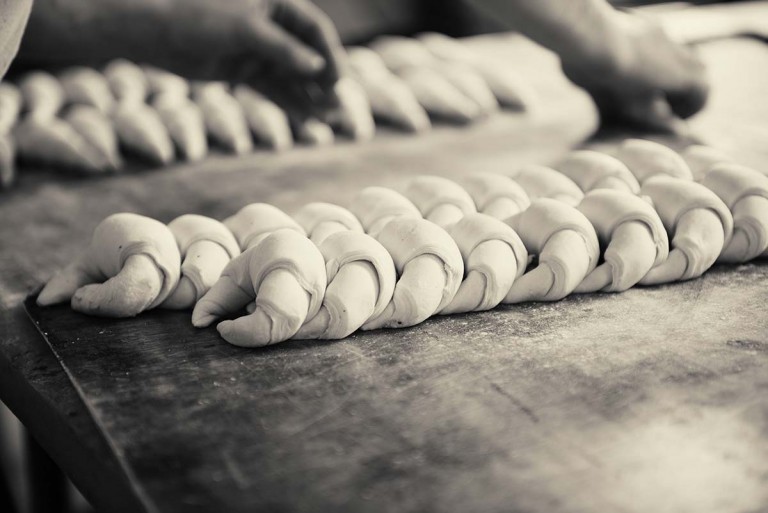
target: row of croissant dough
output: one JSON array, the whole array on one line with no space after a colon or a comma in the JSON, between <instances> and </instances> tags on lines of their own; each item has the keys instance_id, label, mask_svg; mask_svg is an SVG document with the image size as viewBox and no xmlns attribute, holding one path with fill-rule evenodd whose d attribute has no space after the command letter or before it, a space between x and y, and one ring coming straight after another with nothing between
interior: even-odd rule
<instances>
[{"instance_id":1,"label":"row of croissant dough","mask_svg":"<svg viewBox=\"0 0 768 513\"><path fill-rule=\"evenodd\" d=\"M374 118L405 130L417 132L431 128L430 116L465 124L505 107L525 111L532 103L533 91L510 69L488 62L459 41L437 34L423 34L420 38L382 37L370 46L348 49L350 74L335 85L341 107L323 120L307 115L288 113L255 89L242 84L230 88L224 83L193 83L166 71L118 60L110 63L101 71L80 67L65 70L56 77L46 72L33 72L21 77L17 85L0 82L0 187L13 181L15 154L22 160L95 173L119 169L122 165L119 146L153 165L166 165L177 157L190 161L202 159L208 152L208 139L226 151L241 154L252 151L255 143L276 150L288 149L297 141L320 146L334 142L334 129L357 140L368 140L375 134Z\"/></svg>"},{"instance_id":2,"label":"row of croissant dough","mask_svg":"<svg viewBox=\"0 0 768 513\"><path fill-rule=\"evenodd\" d=\"M681 155L655 142L633 139L623 142L616 157L588 150L573 152L555 168L526 166L511 175L483 173L468 175L460 184L434 175L410 178L400 192L378 186L363 189L347 208L325 203L309 203L291 217L271 205L258 202L245 207L222 223L199 215L184 215L165 225L152 219L128 213L111 215L99 225L83 255L50 280L37 298L40 306L71 300L72 308L88 314L123 317L154 307L193 308L192 323L200 328L247 308L248 315L218 323L218 330L225 340L240 346L262 346L294 338L339 339L359 330L413 326L434 315L486 310L503 303L559 300L572 293L623 291L638 284L649 285L697 278L716 262L745 262L768 253L768 176L734 163L710 147L692 146Z\"/></svg>"}]
</instances>

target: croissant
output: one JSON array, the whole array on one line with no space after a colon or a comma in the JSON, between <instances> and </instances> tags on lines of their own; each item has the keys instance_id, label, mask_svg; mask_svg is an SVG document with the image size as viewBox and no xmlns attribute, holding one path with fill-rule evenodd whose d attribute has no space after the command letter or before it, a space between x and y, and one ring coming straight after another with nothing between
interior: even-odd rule
<instances>
[{"instance_id":1,"label":"croissant","mask_svg":"<svg viewBox=\"0 0 768 513\"><path fill-rule=\"evenodd\" d=\"M528 110L536 105L536 91L526 82L508 65L487 61L460 42L448 36L437 33L425 33L419 35L419 39L433 55L440 59L451 61L459 61L472 67L482 78L495 96L498 103L507 108L522 110Z\"/></svg>"},{"instance_id":2,"label":"croissant","mask_svg":"<svg viewBox=\"0 0 768 513\"><path fill-rule=\"evenodd\" d=\"M448 228L448 232L457 244L464 262L465 276L454 298L440 313L447 314L489 310L497 306L506 296L515 280L523 274L527 266L528 254L520 238L510 226L499 220L483 214L470 213Z\"/></svg>"},{"instance_id":3,"label":"croissant","mask_svg":"<svg viewBox=\"0 0 768 513\"><path fill-rule=\"evenodd\" d=\"M467 214L476 212L475 203L465 189L449 179L430 175L422 175L412 179L406 184L403 195L412 201L420 211L424 218L444 228L456 222Z\"/></svg>"},{"instance_id":4,"label":"croissant","mask_svg":"<svg viewBox=\"0 0 768 513\"><path fill-rule=\"evenodd\" d=\"M227 150L239 154L243 154L253 150L253 144L245 115L238 101L219 83L205 83L196 88L194 97L203 114L206 128L211 138Z\"/></svg>"},{"instance_id":5,"label":"croissant","mask_svg":"<svg viewBox=\"0 0 768 513\"><path fill-rule=\"evenodd\" d=\"M663 145L650 141L638 139L626 139L618 149L617 158L625 164L634 175L641 185L650 178L657 175L666 175L683 179L692 180L691 171L681 156L671 149Z\"/></svg>"},{"instance_id":6,"label":"croissant","mask_svg":"<svg viewBox=\"0 0 768 513\"><path fill-rule=\"evenodd\" d=\"M398 75L410 89L423 108L432 116L454 122L463 124L472 122L482 114L480 107L452 84L442 75L431 68L412 66L399 70Z\"/></svg>"},{"instance_id":7,"label":"croissant","mask_svg":"<svg viewBox=\"0 0 768 513\"><path fill-rule=\"evenodd\" d=\"M381 187L367 187L357 194L350 205L349 209L358 219L366 232L375 238L387 224L395 218L404 217L420 219L422 217L420 211L410 200L394 190Z\"/></svg>"},{"instance_id":8,"label":"croissant","mask_svg":"<svg viewBox=\"0 0 768 513\"><path fill-rule=\"evenodd\" d=\"M168 71L151 66L144 66L143 70L149 94L152 98L152 104L157 107L164 106L169 107L175 104L187 104L190 94L190 86L188 81L184 78Z\"/></svg>"},{"instance_id":9,"label":"croissant","mask_svg":"<svg viewBox=\"0 0 768 513\"><path fill-rule=\"evenodd\" d=\"M0 82L0 136L8 134L17 122L21 111L22 103L22 97L17 87L9 83L4 82Z\"/></svg>"},{"instance_id":10,"label":"croissant","mask_svg":"<svg viewBox=\"0 0 768 513\"><path fill-rule=\"evenodd\" d=\"M332 145L335 139L333 129L326 123L314 117L309 116L302 119L296 119L291 123L294 128L296 139L301 142L314 146L325 146Z\"/></svg>"},{"instance_id":11,"label":"croissant","mask_svg":"<svg viewBox=\"0 0 768 513\"><path fill-rule=\"evenodd\" d=\"M391 255L397 271L398 278L392 299L381 314L365 323L361 329L367 330L389 327L409 327L420 323L443 309L452 301L460 286L464 272L462 256L456 244L447 232L435 224L425 220L405 217L399 217L386 224L376 238Z\"/></svg>"},{"instance_id":12,"label":"croissant","mask_svg":"<svg viewBox=\"0 0 768 513\"><path fill-rule=\"evenodd\" d=\"M118 213L105 218L96 228L90 243L80 256L50 279L37 298L38 305L45 306L71 300L72 309L87 314L114 317L130 317L161 304L177 285L180 271L180 255L173 235L167 227L158 221L132 213Z\"/></svg>"},{"instance_id":13,"label":"croissant","mask_svg":"<svg viewBox=\"0 0 768 513\"><path fill-rule=\"evenodd\" d=\"M480 113L485 114L492 113L499 110L500 106L494 94L487 83L479 73L472 67L466 64L454 61L440 61L433 66L443 77L459 91L476 104L479 108Z\"/></svg>"},{"instance_id":14,"label":"croissant","mask_svg":"<svg viewBox=\"0 0 768 513\"><path fill-rule=\"evenodd\" d=\"M119 153L117 136L110 120L103 112L96 107L84 104L78 104L69 108L64 116L64 120L71 125L74 130L79 133L92 148L100 154L100 161L104 163L101 169L115 171L121 166L122 160Z\"/></svg>"},{"instance_id":15,"label":"croissant","mask_svg":"<svg viewBox=\"0 0 768 513\"><path fill-rule=\"evenodd\" d=\"M206 136L205 122L200 108L194 103L187 99L179 99L171 101L167 101L168 96L165 96L166 100L161 102L156 107L161 120L178 152L183 159L190 162L202 160L208 154L208 144Z\"/></svg>"},{"instance_id":16,"label":"croissant","mask_svg":"<svg viewBox=\"0 0 768 513\"><path fill-rule=\"evenodd\" d=\"M639 194L640 186L636 178L623 162L609 155L595 151L587 150L581 150L570 153L557 167L558 171L572 180L582 191L587 192L597 189L613 189L628 192L632 194Z\"/></svg>"},{"instance_id":17,"label":"croissant","mask_svg":"<svg viewBox=\"0 0 768 513\"><path fill-rule=\"evenodd\" d=\"M575 289L576 293L601 292L622 292L634 286L653 268L666 260L669 253L669 243L663 223L650 203L628 191L605 189L597 189L587 193L578 207L578 211L585 215L595 229L601 246L604 250L604 262L596 267Z\"/></svg>"},{"instance_id":18,"label":"croissant","mask_svg":"<svg viewBox=\"0 0 768 513\"><path fill-rule=\"evenodd\" d=\"M595 269L600 255L598 239L595 230L586 217L575 208L559 201L548 198L541 198L533 201L528 209L512 217L506 221L521 238L529 254L538 256L538 265L524 274L514 282L505 298L503 303L518 303L528 301L557 301L572 293L585 277Z\"/></svg>"},{"instance_id":19,"label":"croissant","mask_svg":"<svg viewBox=\"0 0 768 513\"><path fill-rule=\"evenodd\" d=\"M172 140L158 112L142 102L138 103L125 102L118 104L112 114L113 124L121 145L127 150L151 163L159 165L166 165L174 160L174 149Z\"/></svg>"},{"instance_id":20,"label":"croissant","mask_svg":"<svg viewBox=\"0 0 768 513\"><path fill-rule=\"evenodd\" d=\"M691 145L684 149L680 154L690 169L693 177L696 181L700 181L715 165L722 163L729 163L734 160L725 153L713 147L701 145Z\"/></svg>"},{"instance_id":21,"label":"croissant","mask_svg":"<svg viewBox=\"0 0 768 513\"><path fill-rule=\"evenodd\" d=\"M284 229L293 230L305 236L304 229L289 216L276 207L265 203L254 203L244 207L234 215L224 220L224 225L235 235L242 252L256 245L273 232Z\"/></svg>"},{"instance_id":22,"label":"croissant","mask_svg":"<svg viewBox=\"0 0 768 513\"><path fill-rule=\"evenodd\" d=\"M766 253L768 246L768 177L757 171L737 164L717 164L704 176L700 183L715 193L731 211L734 225L733 236L720 254L718 261L740 263L746 262Z\"/></svg>"},{"instance_id":23,"label":"croissant","mask_svg":"<svg viewBox=\"0 0 768 513\"><path fill-rule=\"evenodd\" d=\"M391 256L380 243L368 235L362 233L349 231L340 231L329 235L320 243L319 248L325 260L328 283L322 305L317 315L306 321L294 337L298 339L341 339L353 333L367 321L380 315L391 301L395 289L396 277L394 264Z\"/></svg>"},{"instance_id":24,"label":"croissant","mask_svg":"<svg viewBox=\"0 0 768 513\"><path fill-rule=\"evenodd\" d=\"M29 72L19 81L19 87L26 109L28 118L48 119L56 116L64 103L64 92L58 80L52 74L42 71Z\"/></svg>"},{"instance_id":25,"label":"croissant","mask_svg":"<svg viewBox=\"0 0 768 513\"><path fill-rule=\"evenodd\" d=\"M87 105L95 108L103 114L108 114L114 106L115 100L106 77L99 72L91 68L77 66L66 70L58 76L67 102L71 104Z\"/></svg>"},{"instance_id":26,"label":"croissant","mask_svg":"<svg viewBox=\"0 0 768 513\"><path fill-rule=\"evenodd\" d=\"M134 105L144 103L148 93L148 87L146 75L140 67L133 63L125 59L115 59L107 64L103 70L103 75L105 76L114 96L119 103L130 104Z\"/></svg>"},{"instance_id":27,"label":"croissant","mask_svg":"<svg viewBox=\"0 0 768 513\"><path fill-rule=\"evenodd\" d=\"M435 63L435 58L427 48L418 40L401 36L382 36L377 38L370 44L370 48L377 53L388 69L397 73L404 68L417 67L428 67Z\"/></svg>"},{"instance_id":28,"label":"croissant","mask_svg":"<svg viewBox=\"0 0 768 513\"><path fill-rule=\"evenodd\" d=\"M671 249L668 259L656 266L639 282L644 285L650 285L692 279L700 276L714 264L724 247L731 240L733 225L733 218L728 208L718 196L701 184L683 179L660 175L646 181L641 188L641 194L650 197L661 219L670 238Z\"/></svg>"},{"instance_id":29,"label":"croissant","mask_svg":"<svg viewBox=\"0 0 768 513\"><path fill-rule=\"evenodd\" d=\"M104 169L108 169L113 166L105 155L91 144L67 122L57 117L47 118L27 117L15 127L13 134L19 156L26 161L63 167L87 173L101 173Z\"/></svg>"},{"instance_id":30,"label":"croissant","mask_svg":"<svg viewBox=\"0 0 768 513\"><path fill-rule=\"evenodd\" d=\"M361 233L364 231L362 226L356 217L348 210L340 206L328 203L314 202L303 206L294 216L294 218L314 243L319 246L324 239L334 233L342 231L352 231Z\"/></svg>"},{"instance_id":31,"label":"croissant","mask_svg":"<svg viewBox=\"0 0 768 513\"><path fill-rule=\"evenodd\" d=\"M0 134L0 190L11 186L15 180L16 173L15 166L15 161L16 151L13 139L9 136L4 134Z\"/></svg>"},{"instance_id":32,"label":"croissant","mask_svg":"<svg viewBox=\"0 0 768 513\"><path fill-rule=\"evenodd\" d=\"M240 254L240 249L234 235L220 222L204 216L189 214L178 217L168 224L168 228L174 236L179 249L182 261L180 270L181 276L174 290L162 303L161 307L172 309L187 309L193 307L196 303L211 287L219 278L223 270L230 260Z\"/></svg>"},{"instance_id":33,"label":"croissant","mask_svg":"<svg viewBox=\"0 0 768 513\"><path fill-rule=\"evenodd\" d=\"M565 175L551 168L537 165L529 165L521 168L510 175L524 190L531 200L542 198L549 198L558 200L571 206L578 206L584 195L578 185Z\"/></svg>"},{"instance_id":34,"label":"croissant","mask_svg":"<svg viewBox=\"0 0 768 513\"><path fill-rule=\"evenodd\" d=\"M256 302L252 312L234 320L227 320L218 324L217 329L222 337L231 344L247 347L259 347L283 341L293 337L308 318L312 320L318 313L322 305L327 279L323 256L313 243L303 235L291 230L278 230L230 261L225 268L220 278L195 306L192 317L192 324L197 327L206 327L216 319L236 312L252 302Z\"/></svg>"},{"instance_id":35,"label":"croissant","mask_svg":"<svg viewBox=\"0 0 768 513\"><path fill-rule=\"evenodd\" d=\"M290 124L286 113L273 102L252 88L242 84L235 87L234 96L240 104L249 127L256 140L273 150L280 151L293 147L293 139Z\"/></svg>"},{"instance_id":36,"label":"croissant","mask_svg":"<svg viewBox=\"0 0 768 513\"><path fill-rule=\"evenodd\" d=\"M367 95L374 117L409 131L420 132L429 129L431 125L428 115L407 85L398 77L390 72L376 52L364 47L355 47L348 50L348 60L355 77Z\"/></svg>"},{"instance_id":37,"label":"croissant","mask_svg":"<svg viewBox=\"0 0 768 513\"><path fill-rule=\"evenodd\" d=\"M339 100L339 108L328 120L330 124L337 127L343 133L358 141L366 141L372 139L375 133L375 125L370 103L364 88L353 77L342 77L334 86L334 90Z\"/></svg>"},{"instance_id":38,"label":"croissant","mask_svg":"<svg viewBox=\"0 0 768 513\"><path fill-rule=\"evenodd\" d=\"M528 208L530 204L530 199L522 187L509 177L498 174L479 172L468 176L462 183L465 189L473 199L478 211L501 220L506 219Z\"/></svg>"}]
</instances>

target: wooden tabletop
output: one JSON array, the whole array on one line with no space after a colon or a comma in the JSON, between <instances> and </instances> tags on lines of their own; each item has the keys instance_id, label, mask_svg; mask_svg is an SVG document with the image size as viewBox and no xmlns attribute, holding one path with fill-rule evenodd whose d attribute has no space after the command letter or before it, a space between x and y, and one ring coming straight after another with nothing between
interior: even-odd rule
<instances>
[{"instance_id":1,"label":"wooden tabletop","mask_svg":"<svg viewBox=\"0 0 768 513\"><path fill-rule=\"evenodd\" d=\"M550 163L594 129L594 110L581 94L548 79L544 107L533 120L509 114L470 129L444 127L422 138L385 133L369 144L298 150L280 155L260 153L244 159L214 157L201 164L86 181L56 177L44 171L25 176L18 191L0 196L0 301L0 395L95 505L107 511L318 510L369 511L604 511L756 511L768 501L768 336L768 268L763 264L719 268L701 280L673 286L634 290L624 294L570 298L558 304L528 305L486 313L433 320L414 329L363 334L335 343L292 342L259 352L228 347L212 330L192 330L188 313L153 312L127 321L89 320L62 307L31 311L51 346L37 336L22 307L23 297L74 254L101 218L118 210L138 211L167 221L182 213L197 212L222 218L251 201L268 201L290 212L310 199L344 202L363 185L395 183L418 172L455 176L480 169L501 171L524 162ZM768 50L759 42L735 39L702 47L713 74L713 103L692 125L700 138L719 139L739 159L768 172L768 148L755 139L768 128L762 93L768 85ZM604 134L589 144L609 150L623 134ZM720 123L728 127L728 136L718 134Z\"/></svg>"}]
</instances>

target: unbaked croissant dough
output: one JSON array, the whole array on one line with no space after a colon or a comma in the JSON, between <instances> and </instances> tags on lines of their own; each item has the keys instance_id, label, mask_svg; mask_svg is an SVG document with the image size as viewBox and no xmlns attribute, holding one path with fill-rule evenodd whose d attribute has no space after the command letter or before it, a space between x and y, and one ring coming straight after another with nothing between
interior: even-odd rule
<instances>
[{"instance_id":1,"label":"unbaked croissant dough","mask_svg":"<svg viewBox=\"0 0 768 513\"><path fill-rule=\"evenodd\" d=\"M213 140L227 150L239 155L253 151L253 145L247 121L240 104L226 89L223 84L210 82L198 85L195 89L194 94L195 100L202 112L208 134Z\"/></svg>"},{"instance_id":2,"label":"unbaked croissant dough","mask_svg":"<svg viewBox=\"0 0 768 513\"><path fill-rule=\"evenodd\" d=\"M135 64L125 59L115 59L107 64L103 71L112 92L119 103L137 105L145 102L148 92L148 85L146 76L143 70Z\"/></svg>"},{"instance_id":3,"label":"unbaked croissant dough","mask_svg":"<svg viewBox=\"0 0 768 513\"><path fill-rule=\"evenodd\" d=\"M327 280L323 256L314 244L302 234L292 230L278 230L265 238L260 242L229 262L218 281L198 302L193 311L192 322L195 327L205 327L220 317L238 312L251 302L256 302L252 312L236 319L223 321L218 324L217 330L224 339L235 345L247 347L259 347L284 341L294 336L306 319L315 317L321 308Z\"/></svg>"},{"instance_id":4,"label":"unbaked croissant dough","mask_svg":"<svg viewBox=\"0 0 768 513\"><path fill-rule=\"evenodd\" d=\"M0 82L0 135L5 135L9 133L18 120L22 105L22 96L17 87L12 84L4 82Z\"/></svg>"},{"instance_id":5,"label":"unbaked croissant dough","mask_svg":"<svg viewBox=\"0 0 768 513\"><path fill-rule=\"evenodd\" d=\"M296 138L300 142L314 146L327 146L334 143L335 137L333 130L328 124L315 117L310 116L306 116L301 119L297 119L292 122Z\"/></svg>"},{"instance_id":6,"label":"unbaked croissant dough","mask_svg":"<svg viewBox=\"0 0 768 513\"><path fill-rule=\"evenodd\" d=\"M522 187L512 179L506 176L492 173L478 172L467 176L462 182L463 187L473 199L478 211L498 219L504 220L528 208L530 204L530 199Z\"/></svg>"},{"instance_id":7,"label":"unbaked croissant dough","mask_svg":"<svg viewBox=\"0 0 768 513\"><path fill-rule=\"evenodd\" d=\"M48 119L55 117L64 104L64 92L58 80L52 74L42 71L36 71L25 74L19 82L19 89L22 95L26 111L27 118Z\"/></svg>"},{"instance_id":8,"label":"unbaked croissant dough","mask_svg":"<svg viewBox=\"0 0 768 513\"><path fill-rule=\"evenodd\" d=\"M531 200L542 198L549 198L554 199L575 207L582 199L584 195L578 185L565 175L549 167L537 165L528 165L520 168L509 175L513 179L523 188Z\"/></svg>"},{"instance_id":9,"label":"unbaked croissant dough","mask_svg":"<svg viewBox=\"0 0 768 513\"><path fill-rule=\"evenodd\" d=\"M276 104L249 86L241 84L234 87L234 96L240 104L249 127L256 141L275 151L287 150L293 146L293 138L289 120L285 112Z\"/></svg>"},{"instance_id":10,"label":"unbaked croissant dough","mask_svg":"<svg viewBox=\"0 0 768 513\"><path fill-rule=\"evenodd\" d=\"M528 259L528 254L520 238L510 226L499 220L481 213L470 213L447 229L459 248L464 262L465 276L456 294L450 303L438 313L449 314L488 310L497 306L506 296L515 280L525 272Z\"/></svg>"},{"instance_id":11,"label":"unbaked croissant dough","mask_svg":"<svg viewBox=\"0 0 768 513\"><path fill-rule=\"evenodd\" d=\"M315 202L304 205L293 217L296 221L303 228L307 235L315 244L319 246L325 238L334 233L342 231L352 231L362 233L364 232L363 228L358 219L347 209L337 205L321 202Z\"/></svg>"},{"instance_id":12,"label":"unbaked croissant dough","mask_svg":"<svg viewBox=\"0 0 768 513\"><path fill-rule=\"evenodd\" d=\"M253 203L244 207L234 215L224 220L224 225L235 235L242 252L256 245L273 232L284 229L293 230L305 236L305 230L288 215L278 208L266 203Z\"/></svg>"},{"instance_id":13,"label":"unbaked croissant dough","mask_svg":"<svg viewBox=\"0 0 768 513\"><path fill-rule=\"evenodd\" d=\"M101 73L91 68L78 66L66 69L59 76L59 80L63 89L67 103L92 106L104 115L108 114L114 106L115 99L105 76Z\"/></svg>"},{"instance_id":14,"label":"unbaked croissant dough","mask_svg":"<svg viewBox=\"0 0 768 513\"><path fill-rule=\"evenodd\" d=\"M188 81L184 78L168 71L151 66L144 66L143 70L149 94L152 99L152 104L157 107L162 106L168 107L175 104L184 104L189 100L190 92L190 86Z\"/></svg>"},{"instance_id":15,"label":"unbaked croissant dough","mask_svg":"<svg viewBox=\"0 0 768 513\"><path fill-rule=\"evenodd\" d=\"M576 287L575 292L584 293L601 291L608 292L622 292L636 285L648 272L651 268L660 264L667 259L669 252L669 242L663 223L650 203L639 197L626 191L606 189L598 189L587 193L577 209L584 214L594 227L604 253L604 262L598 266Z\"/></svg>"},{"instance_id":16,"label":"unbaked croissant dough","mask_svg":"<svg viewBox=\"0 0 768 513\"><path fill-rule=\"evenodd\" d=\"M172 162L174 158L174 150L173 143L167 130L157 111L143 103L120 102L112 113L113 124L121 145L129 151L153 164L160 165L166 165Z\"/></svg>"},{"instance_id":17,"label":"unbaked croissant dough","mask_svg":"<svg viewBox=\"0 0 768 513\"><path fill-rule=\"evenodd\" d=\"M206 134L205 123L201 109L193 102L187 99L175 99L170 102L168 94L158 97L159 101L154 104L161 119L173 143L182 159L191 162L198 161L204 158L208 152L208 144Z\"/></svg>"},{"instance_id":18,"label":"unbaked croissant dough","mask_svg":"<svg viewBox=\"0 0 768 513\"><path fill-rule=\"evenodd\" d=\"M765 254L768 247L768 177L757 171L737 164L717 164L704 176L700 183L715 193L729 208L733 216L733 236L727 243L717 261L743 263Z\"/></svg>"},{"instance_id":19,"label":"unbaked croissant dough","mask_svg":"<svg viewBox=\"0 0 768 513\"><path fill-rule=\"evenodd\" d=\"M415 39L401 36L386 35L378 37L370 44L370 48L378 54L388 69L396 73L405 68L416 67L430 67L435 61L435 57L421 42Z\"/></svg>"},{"instance_id":20,"label":"unbaked croissant dough","mask_svg":"<svg viewBox=\"0 0 768 513\"><path fill-rule=\"evenodd\" d=\"M596 266L600 255L598 239L595 230L586 217L575 208L560 201L548 198L541 198L533 201L528 209L512 217L506 221L520 237L530 256L538 256L538 265L524 274L514 282L503 302L508 303L518 303L528 301L556 301L562 299L571 293Z\"/></svg>"},{"instance_id":21,"label":"unbaked croissant dough","mask_svg":"<svg viewBox=\"0 0 768 513\"><path fill-rule=\"evenodd\" d=\"M393 297L381 314L364 324L362 329L367 330L388 327L393 328L413 326L422 322L444 308L452 301L460 286L464 272L463 258L456 244L447 232L435 224L423 219L417 219L406 217L398 217L386 224L376 238L386 249L392 257L398 276Z\"/></svg>"},{"instance_id":22,"label":"unbaked croissant dough","mask_svg":"<svg viewBox=\"0 0 768 513\"><path fill-rule=\"evenodd\" d=\"M433 69L426 67L411 66L399 70L398 75L405 83L413 93L422 107L432 116L443 119L447 121L465 124L473 121L483 114L480 107L452 84L442 75Z\"/></svg>"},{"instance_id":23,"label":"unbaked croissant dough","mask_svg":"<svg viewBox=\"0 0 768 513\"><path fill-rule=\"evenodd\" d=\"M62 118L71 125L73 129L81 135L96 151L100 152L103 162L103 170L115 171L121 166L122 160L119 153L117 135L109 118L100 110L94 106L83 104L71 106Z\"/></svg>"},{"instance_id":24,"label":"unbaked croissant dough","mask_svg":"<svg viewBox=\"0 0 768 513\"><path fill-rule=\"evenodd\" d=\"M437 61L433 66L437 72L441 75L452 85L478 106L480 113L485 114L490 114L499 110L500 106L495 96L489 86L480 74L472 67L464 63L453 61Z\"/></svg>"},{"instance_id":25,"label":"unbaked croissant dough","mask_svg":"<svg viewBox=\"0 0 768 513\"><path fill-rule=\"evenodd\" d=\"M733 218L728 208L718 196L701 184L688 180L661 175L643 182L641 194L649 197L661 219L670 238L671 249L668 259L652 269L639 283L649 285L692 279L700 276L714 264L724 247L731 240L733 225Z\"/></svg>"},{"instance_id":26,"label":"unbaked croissant dough","mask_svg":"<svg viewBox=\"0 0 768 513\"><path fill-rule=\"evenodd\" d=\"M14 140L8 134L0 134L0 190L7 187L11 186L15 180L15 167L16 149Z\"/></svg>"},{"instance_id":27,"label":"unbaked croissant dough","mask_svg":"<svg viewBox=\"0 0 768 513\"><path fill-rule=\"evenodd\" d=\"M187 214L174 219L168 226L175 238L181 255L181 276L177 285L160 307L172 309L191 309L219 278L223 270L230 260L240 254L240 249L234 236L221 222L201 215Z\"/></svg>"},{"instance_id":28,"label":"unbaked croissant dough","mask_svg":"<svg viewBox=\"0 0 768 513\"><path fill-rule=\"evenodd\" d=\"M557 166L557 170L572 180L582 191L587 192L597 189L612 189L624 191L634 194L639 193L640 186L636 178L623 162L609 155L595 151L587 150L579 150L571 153Z\"/></svg>"},{"instance_id":29,"label":"unbaked croissant dough","mask_svg":"<svg viewBox=\"0 0 768 513\"><path fill-rule=\"evenodd\" d=\"M50 279L36 299L40 307L70 300L73 309L87 314L114 317L130 317L157 306L165 300L178 283L180 274L180 256L174 236L166 226L158 221L132 213L119 213L107 217L95 229L91 242L79 257Z\"/></svg>"},{"instance_id":30,"label":"unbaked croissant dough","mask_svg":"<svg viewBox=\"0 0 768 513\"><path fill-rule=\"evenodd\" d=\"M394 190L382 187L367 187L356 195L350 205L349 209L360 221L366 233L376 237L391 220L401 217L414 218L418 219L422 217L418 208L407 198Z\"/></svg>"},{"instance_id":31,"label":"unbaked croissant dough","mask_svg":"<svg viewBox=\"0 0 768 513\"><path fill-rule=\"evenodd\" d=\"M419 210L424 218L444 228L456 222L467 214L476 212L475 203L466 190L456 183L446 178L430 175L420 175L409 180L403 191L403 195L409 199Z\"/></svg>"},{"instance_id":32,"label":"unbaked croissant dough","mask_svg":"<svg viewBox=\"0 0 768 513\"><path fill-rule=\"evenodd\" d=\"M616 157L626 165L641 185L647 180L657 175L664 175L689 180L693 178L691 172L683 158L673 150L661 144L646 140L636 139L626 139L619 147Z\"/></svg>"},{"instance_id":33,"label":"unbaked croissant dough","mask_svg":"<svg viewBox=\"0 0 768 513\"><path fill-rule=\"evenodd\" d=\"M307 321L293 338L300 339L341 339L353 333L367 321L380 315L391 301L394 291L396 279L395 267L391 256L380 243L368 235L352 231L342 231L329 234L318 246L325 260L328 283L322 305L317 315Z\"/></svg>"},{"instance_id":34,"label":"unbaked croissant dough","mask_svg":"<svg viewBox=\"0 0 768 513\"><path fill-rule=\"evenodd\" d=\"M698 145L691 145L684 149L680 154L690 169L693 177L696 181L700 181L715 165L722 163L730 163L734 160L724 152L710 146Z\"/></svg>"},{"instance_id":35,"label":"unbaked croissant dough","mask_svg":"<svg viewBox=\"0 0 768 513\"><path fill-rule=\"evenodd\" d=\"M373 138L375 133L375 125L370 103L364 88L357 80L348 76L344 76L334 84L334 90L339 100L339 106L337 110L332 112L326 121L331 125L338 128L340 132L349 136L356 141L367 141Z\"/></svg>"}]
</instances>

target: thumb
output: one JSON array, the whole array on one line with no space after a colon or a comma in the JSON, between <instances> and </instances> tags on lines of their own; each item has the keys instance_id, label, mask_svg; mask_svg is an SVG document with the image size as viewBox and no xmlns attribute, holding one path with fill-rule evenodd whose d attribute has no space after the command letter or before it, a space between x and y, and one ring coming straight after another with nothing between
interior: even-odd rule
<instances>
[{"instance_id":1,"label":"thumb","mask_svg":"<svg viewBox=\"0 0 768 513\"><path fill-rule=\"evenodd\" d=\"M628 102L622 106L622 117L628 122L633 124L642 129L660 132L678 134L682 134L688 131L686 123L677 116L663 94L657 94L641 98L637 98L630 102Z\"/></svg>"},{"instance_id":2,"label":"thumb","mask_svg":"<svg viewBox=\"0 0 768 513\"><path fill-rule=\"evenodd\" d=\"M279 72L289 75L295 75L306 78L316 76L326 68L326 60L319 53L271 21L260 20L253 23L248 23L245 32L245 46L263 62Z\"/></svg>"}]
</instances>

